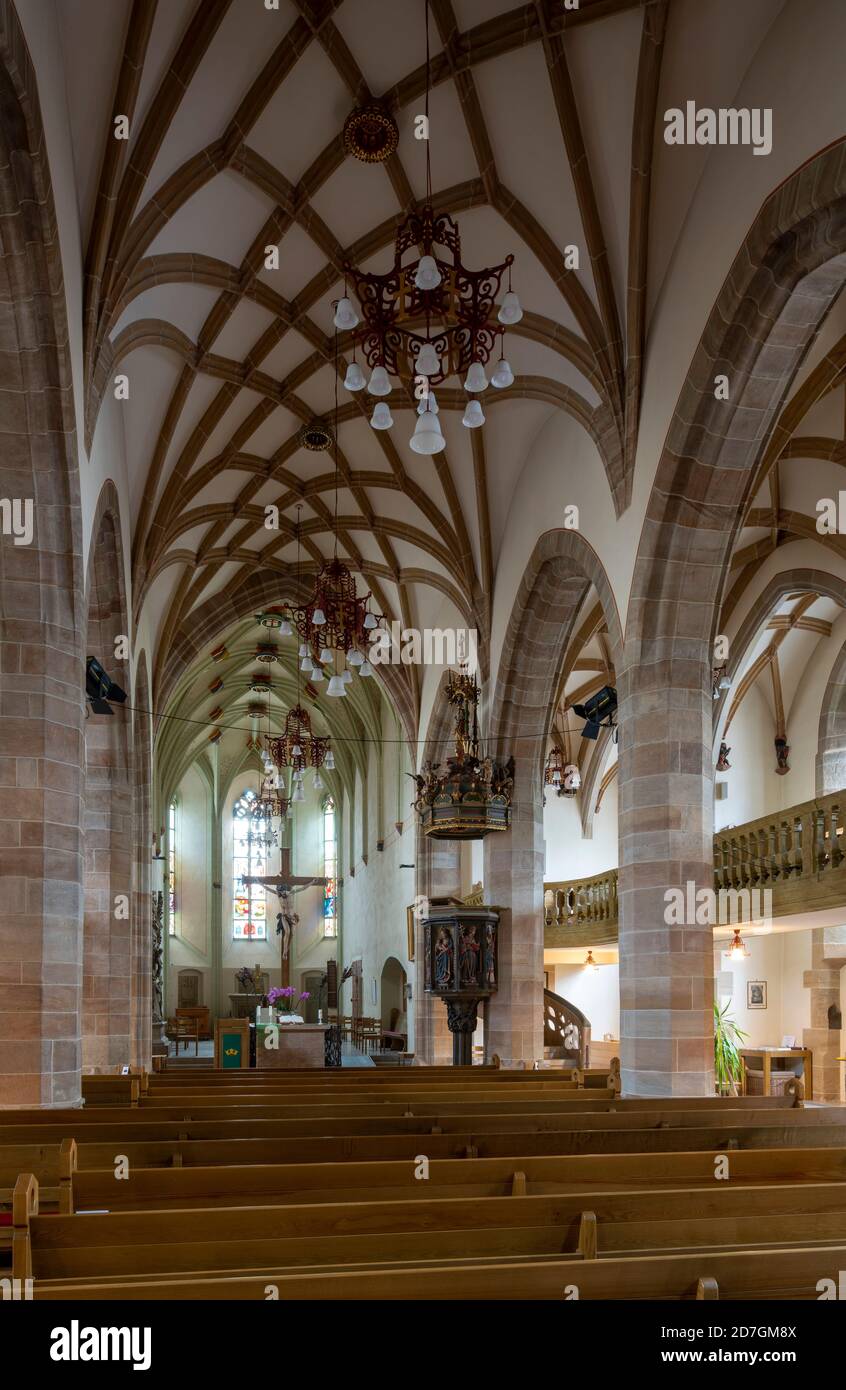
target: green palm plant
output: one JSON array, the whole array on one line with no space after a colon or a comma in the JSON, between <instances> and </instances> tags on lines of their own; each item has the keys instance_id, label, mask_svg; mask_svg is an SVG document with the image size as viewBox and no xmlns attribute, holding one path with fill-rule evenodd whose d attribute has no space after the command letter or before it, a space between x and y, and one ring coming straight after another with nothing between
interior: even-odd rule
<instances>
[{"instance_id":1,"label":"green palm plant","mask_svg":"<svg viewBox=\"0 0 846 1390\"><path fill-rule=\"evenodd\" d=\"M736 1094L737 1085L741 1077L741 1060L739 1048L748 1035L739 1028L734 1019L727 1017L729 1002L721 1009L715 999L714 1004L714 1056L715 1076L718 1090L721 1095Z\"/></svg>"}]
</instances>

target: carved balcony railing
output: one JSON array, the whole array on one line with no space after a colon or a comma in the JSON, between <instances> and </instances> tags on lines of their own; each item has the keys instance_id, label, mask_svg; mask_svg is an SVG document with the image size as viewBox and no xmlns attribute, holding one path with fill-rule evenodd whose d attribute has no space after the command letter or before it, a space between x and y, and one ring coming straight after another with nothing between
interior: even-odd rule
<instances>
[{"instance_id":1,"label":"carved balcony railing","mask_svg":"<svg viewBox=\"0 0 846 1390\"><path fill-rule=\"evenodd\" d=\"M719 920L731 924L739 912L739 925L761 916L780 917L846 907L846 791L839 791L715 833L714 840L714 888L719 909L721 893L727 915ZM614 944L618 931L618 876L616 870L568 882L549 882L544 886L545 947Z\"/></svg>"},{"instance_id":2,"label":"carved balcony railing","mask_svg":"<svg viewBox=\"0 0 846 1390\"><path fill-rule=\"evenodd\" d=\"M591 945L615 943L617 939L618 910L617 891L617 870L613 869L601 874L566 883L546 883L544 893L545 947Z\"/></svg>"}]
</instances>

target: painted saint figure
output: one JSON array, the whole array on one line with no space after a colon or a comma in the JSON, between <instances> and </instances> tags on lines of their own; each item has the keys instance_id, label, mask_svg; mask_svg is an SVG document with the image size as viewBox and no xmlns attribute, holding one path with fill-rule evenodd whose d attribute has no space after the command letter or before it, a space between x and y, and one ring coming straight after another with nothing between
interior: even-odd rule
<instances>
[{"instance_id":1,"label":"painted saint figure","mask_svg":"<svg viewBox=\"0 0 846 1390\"><path fill-rule=\"evenodd\" d=\"M462 925L460 929L459 972L461 985L478 983L480 945L477 939L478 926L474 925Z\"/></svg>"},{"instance_id":2,"label":"painted saint figure","mask_svg":"<svg viewBox=\"0 0 846 1390\"><path fill-rule=\"evenodd\" d=\"M496 985L495 964L495 934L493 925L488 923L485 928L484 969L484 982L487 988L494 989Z\"/></svg>"},{"instance_id":3,"label":"painted saint figure","mask_svg":"<svg viewBox=\"0 0 846 1390\"><path fill-rule=\"evenodd\" d=\"M452 938L449 929L441 927L438 932L435 947L435 987L441 989L449 988L452 978L451 960L452 950Z\"/></svg>"}]
</instances>

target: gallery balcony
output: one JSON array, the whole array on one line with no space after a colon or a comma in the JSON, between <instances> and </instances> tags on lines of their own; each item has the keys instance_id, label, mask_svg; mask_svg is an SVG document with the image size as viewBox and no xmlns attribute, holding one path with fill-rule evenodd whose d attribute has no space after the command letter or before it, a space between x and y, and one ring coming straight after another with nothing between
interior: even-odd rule
<instances>
[{"instance_id":1,"label":"gallery balcony","mask_svg":"<svg viewBox=\"0 0 846 1390\"><path fill-rule=\"evenodd\" d=\"M767 903L766 914L788 926L788 919L796 919L797 926L813 913L815 927L840 924L846 901L846 848L842 839L846 809L846 791L838 791L718 832L714 836L714 891L723 897L729 923L740 914L740 922L759 915L759 903ZM545 949L616 944L618 937L618 870L610 869L594 876L544 884ZM769 903L762 895L771 891Z\"/></svg>"}]
</instances>

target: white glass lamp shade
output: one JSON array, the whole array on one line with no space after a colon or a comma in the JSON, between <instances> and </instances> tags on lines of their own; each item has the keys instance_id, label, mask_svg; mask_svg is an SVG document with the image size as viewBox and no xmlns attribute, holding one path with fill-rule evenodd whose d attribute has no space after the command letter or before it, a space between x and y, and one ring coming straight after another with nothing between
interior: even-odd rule
<instances>
[{"instance_id":1,"label":"white glass lamp shade","mask_svg":"<svg viewBox=\"0 0 846 1390\"><path fill-rule=\"evenodd\" d=\"M365 616L363 625L366 630L371 630L377 627L377 618L373 613L369 612Z\"/></svg>"},{"instance_id":2,"label":"white glass lamp shade","mask_svg":"<svg viewBox=\"0 0 846 1390\"><path fill-rule=\"evenodd\" d=\"M301 659L308 655L309 655L309 647L307 643L301 643L298 649L298 655Z\"/></svg>"},{"instance_id":3,"label":"white glass lamp shade","mask_svg":"<svg viewBox=\"0 0 846 1390\"><path fill-rule=\"evenodd\" d=\"M425 397L420 400L417 408L417 412L420 416L427 411L437 415L439 412L439 408L434 391L430 390Z\"/></svg>"},{"instance_id":4,"label":"white glass lamp shade","mask_svg":"<svg viewBox=\"0 0 846 1390\"><path fill-rule=\"evenodd\" d=\"M291 755L294 757L302 757L302 747L297 743L292 746Z\"/></svg>"},{"instance_id":5,"label":"white glass lamp shade","mask_svg":"<svg viewBox=\"0 0 846 1390\"><path fill-rule=\"evenodd\" d=\"M336 674L331 677L328 685L326 693L328 697L346 697L346 692L345 687L341 677Z\"/></svg>"},{"instance_id":6,"label":"white glass lamp shade","mask_svg":"<svg viewBox=\"0 0 846 1390\"><path fill-rule=\"evenodd\" d=\"M377 365L373 370L367 388L369 394L377 396L386 396L390 394L391 386L389 378L385 367L381 365Z\"/></svg>"},{"instance_id":7,"label":"white glass lamp shade","mask_svg":"<svg viewBox=\"0 0 846 1390\"><path fill-rule=\"evenodd\" d=\"M366 384L366 380L363 372L360 366L357 362L353 361L348 366L345 377L344 384L345 388L351 392L357 392L365 388Z\"/></svg>"},{"instance_id":8,"label":"white glass lamp shade","mask_svg":"<svg viewBox=\"0 0 846 1390\"><path fill-rule=\"evenodd\" d=\"M488 385L488 380L481 362L477 361L471 363L464 384L466 391L476 393L484 391Z\"/></svg>"},{"instance_id":9,"label":"white glass lamp shade","mask_svg":"<svg viewBox=\"0 0 846 1390\"><path fill-rule=\"evenodd\" d=\"M415 286L422 291L430 291L435 289L442 283L442 277L434 257L427 254L421 257L414 278Z\"/></svg>"},{"instance_id":10,"label":"white glass lamp shade","mask_svg":"<svg viewBox=\"0 0 846 1390\"><path fill-rule=\"evenodd\" d=\"M329 663L332 659L332 651L327 647L323 647L319 654L319 661L322 663Z\"/></svg>"},{"instance_id":11,"label":"white glass lamp shade","mask_svg":"<svg viewBox=\"0 0 846 1390\"><path fill-rule=\"evenodd\" d=\"M300 667L301 672L309 675L314 671L313 663L309 655L301 660Z\"/></svg>"},{"instance_id":12,"label":"white glass lamp shade","mask_svg":"<svg viewBox=\"0 0 846 1390\"><path fill-rule=\"evenodd\" d=\"M291 799L292 802L301 802L305 800L303 787L299 784L294 787Z\"/></svg>"},{"instance_id":13,"label":"white glass lamp shade","mask_svg":"<svg viewBox=\"0 0 846 1390\"><path fill-rule=\"evenodd\" d=\"M359 317L350 299L344 296L337 303L333 321L334 327L342 331L354 329L359 324Z\"/></svg>"},{"instance_id":14,"label":"white glass lamp shade","mask_svg":"<svg viewBox=\"0 0 846 1390\"><path fill-rule=\"evenodd\" d=\"M334 754L331 748L326 753L324 762L325 768L330 771L334 770L335 766Z\"/></svg>"},{"instance_id":15,"label":"white glass lamp shade","mask_svg":"<svg viewBox=\"0 0 846 1390\"><path fill-rule=\"evenodd\" d=\"M325 674L320 666L314 666L312 676L312 682L319 683L325 680Z\"/></svg>"},{"instance_id":16,"label":"white glass lamp shade","mask_svg":"<svg viewBox=\"0 0 846 1390\"><path fill-rule=\"evenodd\" d=\"M348 653L347 658L348 664L353 667L362 665L364 659L363 655L358 650L354 649Z\"/></svg>"},{"instance_id":17,"label":"white glass lamp shade","mask_svg":"<svg viewBox=\"0 0 846 1390\"><path fill-rule=\"evenodd\" d=\"M325 625L326 621L325 615L322 609L316 608L313 612L311 621L314 626L320 626Z\"/></svg>"},{"instance_id":18,"label":"white glass lamp shade","mask_svg":"<svg viewBox=\"0 0 846 1390\"><path fill-rule=\"evenodd\" d=\"M511 386L514 381L514 374L509 362L503 358L497 364L491 376L490 381L492 386L498 389L505 389Z\"/></svg>"},{"instance_id":19,"label":"white glass lamp shade","mask_svg":"<svg viewBox=\"0 0 846 1390\"><path fill-rule=\"evenodd\" d=\"M480 427L485 421L485 416L481 404L478 400L473 400L468 403L463 416L462 422L464 426L471 429Z\"/></svg>"},{"instance_id":20,"label":"white glass lamp shade","mask_svg":"<svg viewBox=\"0 0 846 1390\"><path fill-rule=\"evenodd\" d=\"M718 685L719 691L724 691L729 689L731 685L731 681L725 672L720 678Z\"/></svg>"},{"instance_id":21,"label":"white glass lamp shade","mask_svg":"<svg viewBox=\"0 0 846 1390\"><path fill-rule=\"evenodd\" d=\"M344 685L349 684L352 680L352 673L349 668L345 668L340 677L341 680Z\"/></svg>"},{"instance_id":22,"label":"white glass lamp shade","mask_svg":"<svg viewBox=\"0 0 846 1390\"><path fill-rule=\"evenodd\" d=\"M418 417L413 436L409 442L411 449L417 453L425 455L433 455L445 448L445 441L440 429L436 416L428 411Z\"/></svg>"},{"instance_id":23,"label":"white glass lamp shade","mask_svg":"<svg viewBox=\"0 0 846 1390\"><path fill-rule=\"evenodd\" d=\"M504 297L498 313L498 318L501 323L508 324L515 324L523 318L523 311L516 292L509 290Z\"/></svg>"},{"instance_id":24,"label":"white glass lamp shade","mask_svg":"<svg viewBox=\"0 0 846 1390\"><path fill-rule=\"evenodd\" d=\"M379 430L387 430L391 428L394 422L387 404L383 402L378 402L374 408L370 423L373 428Z\"/></svg>"},{"instance_id":25,"label":"white glass lamp shade","mask_svg":"<svg viewBox=\"0 0 846 1390\"><path fill-rule=\"evenodd\" d=\"M425 343L420 349L415 362L415 371L417 375L428 377L439 374L441 366L440 360L434 346L430 343Z\"/></svg>"},{"instance_id":26,"label":"white glass lamp shade","mask_svg":"<svg viewBox=\"0 0 846 1390\"><path fill-rule=\"evenodd\" d=\"M283 619L278 630L280 636L285 637L292 635L293 631L292 625L288 619Z\"/></svg>"},{"instance_id":27,"label":"white glass lamp shade","mask_svg":"<svg viewBox=\"0 0 846 1390\"><path fill-rule=\"evenodd\" d=\"M360 677L365 678L373 675L373 668L368 660L364 660L359 670Z\"/></svg>"},{"instance_id":28,"label":"white glass lamp shade","mask_svg":"<svg viewBox=\"0 0 846 1390\"><path fill-rule=\"evenodd\" d=\"M324 784L319 772L319 769L316 769L314 774L313 785L314 791L319 791L324 788Z\"/></svg>"}]
</instances>

